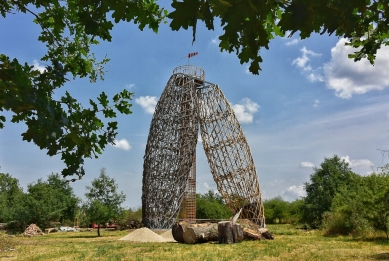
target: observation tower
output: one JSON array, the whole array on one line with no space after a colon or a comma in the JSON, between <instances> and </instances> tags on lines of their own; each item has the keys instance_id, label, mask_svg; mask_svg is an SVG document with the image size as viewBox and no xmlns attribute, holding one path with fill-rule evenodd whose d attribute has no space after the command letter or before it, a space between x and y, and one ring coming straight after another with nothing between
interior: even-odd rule
<instances>
[{"instance_id":1,"label":"observation tower","mask_svg":"<svg viewBox=\"0 0 389 261\"><path fill-rule=\"evenodd\" d=\"M248 143L233 110L218 85L205 81L205 74L202 68L192 65L185 65L175 68L157 104L152 120L144 157L142 189L142 219L145 226L152 229L170 229L176 220L181 208L185 209L184 218L191 222L195 222L196 204L196 148L199 131L210 169L219 191L229 208L235 213L242 208L241 218L247 218L264 227L265 222L261 194L255 166Z\"/></svg>"}]
</instances>

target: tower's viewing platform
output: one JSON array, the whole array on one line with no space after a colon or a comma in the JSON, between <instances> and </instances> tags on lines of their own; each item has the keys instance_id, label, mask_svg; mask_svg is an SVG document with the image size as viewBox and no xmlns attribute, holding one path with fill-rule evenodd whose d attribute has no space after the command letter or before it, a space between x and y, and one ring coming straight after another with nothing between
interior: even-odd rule
<instances>
[{"instance_id":1,"label":"tower's viewing platform","mask_svg":"<svg viewBox=\"0 0 389 261\"><path fill-rule=\"evenodd\" d=\"M194 77L198 79L202 82L205 80L205 74L204 69L200 68L202 67L191 65L184 65L176 67L173 71L173 74L177 74L179 73L186 74L186 75Z\"/></svg>"}]
</instances>

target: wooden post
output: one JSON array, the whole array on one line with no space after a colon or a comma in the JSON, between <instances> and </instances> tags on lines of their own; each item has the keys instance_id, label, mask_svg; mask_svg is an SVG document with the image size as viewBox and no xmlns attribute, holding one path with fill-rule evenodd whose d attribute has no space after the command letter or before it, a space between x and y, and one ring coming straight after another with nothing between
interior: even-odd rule
<instances>
[{"instance_id":1,"label":"wooden post","mask_svg":"<svg viewBox=\"0 0 389 261\"><path fill-rule=\"evenodd\" d=\"M184 240L183 235L187 227L191 224L185 221L180 221L182 222L177 222L173 225L172 229L172 233L173 237L177 242L184 243Z\"/></svg>"},{"instance_id":2,"label":"wooden post","mask_svg":"<svg viewBox=\"0 0 389 261\"><path fill-rule=\"evenodd\" d=\"M218 239L219 243L226 243L228 244L233 243L232 225L230 221L227 221L223 222L219 222L218 225Z\"/></svg>"},{"instance_id":3,"label":"wooden post","mask_svg":"<svg viewBox=\"0 0 389 261\"><path fill-rule=\"evenodd\" d=\"M238 243L242 242L244 238L244 234L242 226L239 224L234 224L232 230L233 228L234 239L234 243Z\"/></svg>"},{"instance_id":4,"label":"wooden post","mask_svg":"<svg viewBox=\"0 0 389 261\"><path fill-rule=\"evenodd\" d=\"M243 228L238 224L236 224L232 225L232 222L228 221L223 221L225 222L219 222L218 225L218 239L219 243L226 243L228 244L233 243L237 243L242 242L244 238L243 233Z\"/></svg>"}]
</instances>

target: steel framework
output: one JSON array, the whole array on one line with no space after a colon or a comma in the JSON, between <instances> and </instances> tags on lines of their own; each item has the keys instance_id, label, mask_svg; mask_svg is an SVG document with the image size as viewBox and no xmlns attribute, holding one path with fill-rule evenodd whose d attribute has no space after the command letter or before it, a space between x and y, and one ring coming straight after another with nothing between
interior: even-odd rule
<instances>
[{"instance_id":1,"label":"steel framework","mask_svg":"<svg viewBox=\"0 0 389 261\"><path fill-rule=\"evenodd\" d=\"M195 158L199 127L203 146L214 179L219 191L231 210L235 212L242 208L241 217L250 219L259 225L264 226L264 216L263 207L259 184L254 163L249 146L238 121L231 107L217 84L206 82L204 76L204 70L197 66L188 65L175 68L157 104L151 124L144 158L142 194L142 215L144 226L151 228L171 228L177 217L183 200L188 211L187 218L195 216Z\"/></svg>"}]
</instances>

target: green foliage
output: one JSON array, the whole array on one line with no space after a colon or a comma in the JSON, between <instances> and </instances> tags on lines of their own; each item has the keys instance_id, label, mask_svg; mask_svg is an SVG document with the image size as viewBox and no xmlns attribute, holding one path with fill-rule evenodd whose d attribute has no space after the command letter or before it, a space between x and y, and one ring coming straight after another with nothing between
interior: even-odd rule
<instances>
[{"instance_id":1,"label":"green foliage","mask_svg":"<svg viewBox=\"0 0 389 261\"><path fill-rule=\"evenodd\" d=\"M385 232L387 237L389 237L389 169L387 165L381 173L374 173L370 175L356 178L349 184L341 188L334 198L331 211L328 215L327 220L325 220L324 225L328 233L337 234L344 234L363 235L367 231L377 230Z\"/></svg>"},{"instance_id":2,"label":"green foliage","mask_svg":"<svg viewBox=\"0 0 389 261\"><path fill-rule=\"evenodd\" d=\"M271 199L265 200L263 203L265 212L266 224L295 224L299 223L302 217L303 200L299 199L292 202L284 201L280 195L276 197Z\"/></svg>"},{"instance_id":3,"label":"green foliage","mask_svg":"<svg viewBox=\"0 0 389 261\"><path fill-rule=\"evenodd\" d=\"M328 33L329 35L334 34L337 36L351 38L349 45L361 49L348 56L356 61L366 58L373 64L375 59L377 50L383 45L388 45L388 36L389 26L385 18L389 8L386 0L370 1L363 0L351 1L320 1L292 0L285 9L280 21L278 24L284 31L291 31L292 34L299 30L301 39L309 37L314 32L322 34Z\"/></svg>"},{"instance_id":4,"label":"green foliage","mask_svg":"<svg viewBox=\"0 0 389 261\"><path fill-rule=\"evenodd\" d=\"M302 223L303 217L304 199L297 199L289 204L288 215L286 219L287 223L292 224L297 224Z\"/></svg>"},{"instance_id":5,"label":"green foliage","mask_svg":"<svg viewBox=\"0 0 389 261\"><path fill-rule=\"evenodd\" d=\"M69 77L77 78L89 77L91 82L95 82L98 78L103 79L104 72L104 65L110 60L106 58L97 62L90 46L100 44L98 39L111 41L110 31L113 27L112 21L134 21L142 31L146 25L156 32L165 14L153 0L141 1L131 1L121 0L117 1L103 0L99 1L87 0L80 1L76 0L62 1L58 0L40 1L16 1L0 0L0 13L4 18L15 13L24 13L31 16L34 22L41 27L41 33L38 40L46 45L47 53L40 59L46 63L46 70L41 72L26 63L19 62L16 58L10 58L5 54L0 54L0 112L5 110L12 112L11 122L24 122L27 126L27 130L22 134L23 140L34 143L41 149L47 150L47 154L51 156L59 154L67 167L61 173L64 177L76 175L72 182L86 174L83 167L84 158L98 157L108 143L113 143L117 133L117 121L102 122L104 118L108 119L115 118L117 113L131 114L130 105L132 94L125 89L113 97L111 103L104 92L97 98L98 102L90 100L90 108L85 108L75 99L68 92L56 101L53 97L53 93L65 85ZM4 128L5 116L0 114L0 128Z\"/></svg>"},{"instance_id":6,"label":"green foliage","mask_svg":"<svg viewBox=\"0 0 389 261\"><path fill-rule=\"evenodd\" d=\"M142 221L142 208L138 207L140 208L135 209L129 208L126 212L126 216L127 220L133 220Z\"/></svg>"},{"instance_id":7,"label":"green foliage","mask_svg":"<svg viewBox=\"0 0 389 261\"><path fill-rule=\"evenodd\" d=\"M109 61L107 57L98 62L90 48L102 41L111 41L111 31L115 23L122 21L135 22L142 31L146 26L156 32L160 23L164 21L166 14L171 20L170 27L174 30L193 28L193 42L196 36L197 20L203 21L209 30L213 30L215 18L219 18L223 32L219 38L221 51L236 52L241 64L250 62L249 70L254 74L259 74L261 59L260 52L261 48L269 48L270 40L277 36L284 36L285 32L290 32L290 36L299 30L301 39L309 37L312 33L331 34L352 39L349 45L361 49L348 56L356 61L367 58L373 65L377 50L383 45L389 45L389 26L385 18L389 8L385 0L370 1L362 0L335 1L285 0L263 1L207 0L194 0L172 1L173 10L170 14L152 0L126 1L96 0L70 0L66 1L54 0L44 1L20 0L14 1L0 0L0 13L4 18L17 13L23 13L32 17L34 23L40 26L41 30L38 40L46 45L47 51L41 59L46 65L45 71L41 72L31 66L5 54L0 54L0 111L10 111L12 115L11 122L24 122L28 128L22 135L24 141L33 142L50 156L59 155L66 166L61 173L64 177L69 176L73 182L86 174L83 167L85 158L97 158L108 144L113 143L117 133L117 122L109 120L116 117L117 113L130 114L132 93L124 90L112 98L112 104L104 92L96 100L90 100L88 109L67 93L57 100L53 99L53 93L65 85L69 77L78 78L88 77L92 83L105 74L104 65ZM5 115L0 115L0 129L6 121Z\"/></svg>"},{"instance_id":8,"label":"green foliage","mask_svg":"<svg viewBox=\"0 0 389 261\"><path fill-rule=\"evenodd\" d=\"M373 230L373 229L369 223L361 212L363 203L359 201L359 193L365 190L363 177L355 175L349 183L342 186L335 195L332 202L331 211L325 212L323 215L322 227L327 235L351 235L356 236L365 235Z\"/></svg>"},{"instance_id":9,"label":"green foliage","mask_svg":"<svg viewBox=\"0 0 389 261\"><path fill-rule=\"evenodd\" d=\"M23 193L23 191L19 184L18 179L14 178L9 174L0 173L0 210L1 208L0 215L0 222L6 222L14 220L17 216L15 209L15 205L16 207L20 203Z\"/></svg>"},{"instance_id":10,"label":"green foliage","mask_svg":"<svg viewBox=\"0 0 389 261\"><path fill-rule=\"evenodd\" d=\"M106 173L105 168L101 169L99 177L92 181L92 185L86 187L87 191L85 195L88 201L86 202L85 207L86 213L89 218L89 221L98 224L111 223L117 220L122 218L124 212L121 205L125 200L126 197L123 192L118 193L117 190L118 186L114 178L110 178ZM98 236L100 236L100 226L98 229Z\"/></svg>"},{"instance_id":11,"label":"green foliage","mask_svg":"<svg viewBox=\"0 0 389 261\"><path fill-rule=\"evenodd\" d=\"M66 220L73 220L75 216L75 212L79 199L74 194L73 188L69 184L67 181L58 174L52 174L48 176L47 181L40 179L35 183L29 184L27 190L28 194L25 196L25 200L20 211L23 217L20 217L20 221L25 224L34 223L42 227L48 227L51 221L63 223Z\"/></svg>"},{"instance_id":12,"label":"green foliage","mask_svg":"<svg viewBox=\"0 0 389 261\"><path fill-rule=\"evenodd\" d=\"M330 212L324 212L323 217L322 227L326 235L351 235L355 237L363 236L365 237L374 233L374 229L365 218L357 214L350 213L347 208L339 208L334 211Z\"/></svg>"},{"instance_id":13,"label":"green foliage","mask_svg":"<svg viewBox=\"0 0 389 261\"><path fill-rule=\"evenodd\" d=\"M196 195L196 219L229 219L232 215L232 213L225 203L221 195L217 194L213 190L209 190L208 192L203 195L199 194Z\"/></svg>"},{"instance_id":14,"label":"green foliage","mask_svg":"<svg viewBox=\"0 0 389 261\"><path fill-rule=\"evenodd\" d=\"M209 30L214 30L214 17L220 18L221 24L225 33L219 37L220 42L219 46L221 51L236 52L242 64L251 61L249 70L256 75L260 69L259 64L263 60L259 54L261 47L269 48L269 41L274 38L274 34L283 35L277 26L276 21L279 17L279 4L275 1L241 1L225 0L221 1L209 0L184 0L183 2L173 1L172 6L175 10L167 16L173 20L170 25L173 30L179 30L181 27L185 29L189 27L193 27L193 42L195 39L197 19L204 21Z\"/></svg>"},{"instance_id":15,"label":"green foliage","mask_svg":"<svg viewBox=\"0 0 389 261\"><path fill-rule=\"evenodd\" d=\"M19 186L19 181L8 174L0 173L0 202L1 206L0 217L0 222L9 222L6 229L14 231L24 230L25 226L29 224L34 223L43 228L49 226L49 222L63 222L66 220L73 220L79 199L75 196L73 191L68 182L58 174L52 174L48 176L47 181L40 179L36 182L28 185L27 193L23 193L22 189Z\"/></svg>"},{"instance_id":16,"label":"green foliage","mask_svg":"<svg viewBox=\"0 0 389 261\"><path fill-rule=\"evenodd\" d=\"M352 182L356 178L357 174L353 173L346 162L342 160L336 155L331 158L326 158L319 168L314 169L315 172L310 176L310 182L305 183L305 188L307 195L304 200L303 217L303 221L314 227L319 227L322 221L322 215L326 212L330 210L334 196L337 194L342 187Z\"/></svg>"},{"instance_id":17,"label":"green foliage","mask_svg":"<svg viewBox=\"0 0 389 261\"><path fill-rule=\"evenodd\" d=\"M9 231L21 231L24 227L24 220L26 219L27 215L26 215L28 208L26 205L27 200L27 196L19 185L19 180L13 177L9 174L0 173L0 222L4 222L8 224L6 228Z\"/></svg>"},{"instance_id":18,"label":"green foliage","mask_svg":"<svg viewBox=\"0 0 389 261\"><path fill-rule=\"evenodd\" d=\"M292 202L285 201L279 196L274 198L270 199L264 201L264 205L266 221L267 224L296 224L300 222L302 218L303 199L298 199Z\"/></svg>"},{"instance_id":19,"label":"green foliage","mask_svg":"<svg viewBox=\"0 0 389 261\"><path fill-rule=\"evenodd\" d=\"M285 219L287 215L288 207L289 204L280 197L282 196L279 196L274 198L266 200L263 203L265 211L266 210L265 214L266 220L266 222L270 224L281 223L285 223Z\"/></svg>"},{"instance_id":20,"label":"green foliage","mask_svg":"<svg viewBox=\"0 0 389 261\"><path fill-rule=\"evenodd\" d=\"M143 226L142 223L142 208L138 207L140 208L134 209L130 208L125 210L122 210L122 214L120 219L118 219L115 223L119 225L120 229L133 228L137 228Z\"/></svg>"},{"instance_id":21,"label":"green foliage","mask_svg":"<svg viewBox=\"0 0 389 261\"><path fill-rule=\"evenodd\" d=\"M220 19L223 33L219 38L220 42L219 46L221 51L236 52L241 64L250 62L249 70L256 75L260 69L259 63L263 61L260 54L261 47L268 49L270 40L277 36L283 36L287 32L290 38L294 33L299 32L301 39L309 38L312 33L329 34L334 34L339 37L346 37L351 39L350 45L360 49L348 57L358 61L366 57L373 65L377 50L383 45L389 45L389 25L386 18L389 8L386 0L369 1L363 0L334 1L328 0L315 1L307 0L246 1L224 0L184 0L181 2L173 1L172 6L174 10L167 16L173 20L170 25L173 30L193 28L193 42L195 39L197 20L203 21L209 30L213 30L215 17Z\"/></svg>"}]
</instances>

